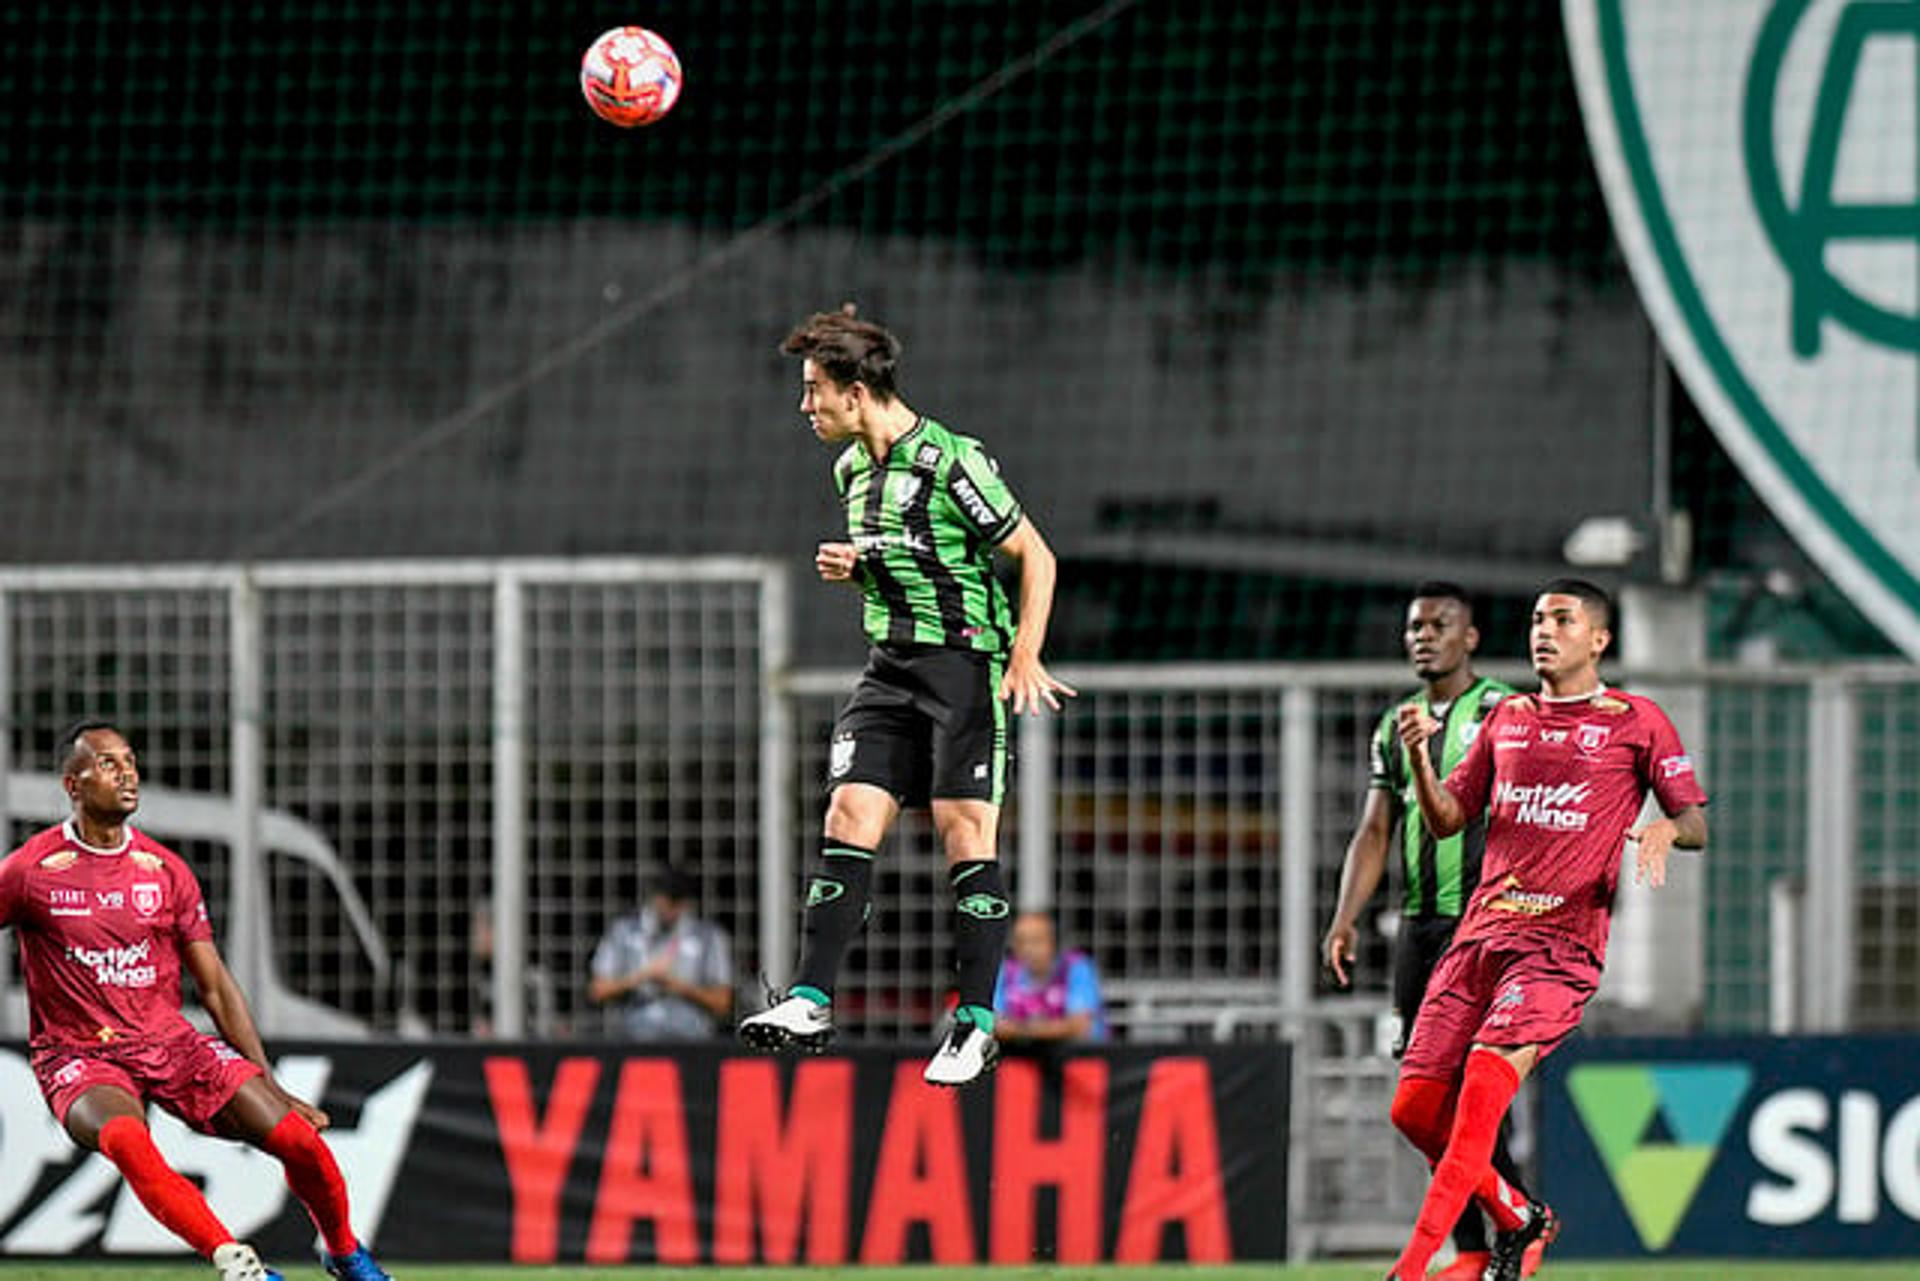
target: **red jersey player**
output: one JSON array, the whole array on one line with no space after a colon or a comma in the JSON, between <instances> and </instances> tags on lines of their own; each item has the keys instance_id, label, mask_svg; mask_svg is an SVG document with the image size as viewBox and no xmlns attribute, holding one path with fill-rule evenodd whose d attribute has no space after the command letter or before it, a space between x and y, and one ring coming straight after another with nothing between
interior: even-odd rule
<instances>
[{"instance_id":1,"label":"red jersey player","mask_svg":"<svg viewBox=\"0 0 1920 1281\"><path fill-rule=\"evenodd\" d=\"M1623 839L1637 842L1637 877L1659 886L1671 846L1698 849L1706 844L1705 796L1677 732L1657 705L1645 697L1608 690L1599 678L1598 661L1610 642L1611 603L1598 587L1576 578L1546 584L1533 607L1530 648L1541 691L1507 698L1487 717L1469 753L1441 783L1421 745L1433 729L1416 703L1402 709L1399 724L1423 817L1436 838L1447 836L1484 811L1490 815L1480 881L1449 950L1434 971L1403 1060L1392 1121L1436 1167L1414 1230L1389 1279L1418 1281L1470 1195L1478 1198L1499 1228L1487 1281L1515 1281L1527 1247L1558 1231L1550 1208L1517 1195L1489 1166L1494 1137L1518 1086L1536 1064L1576 1028L1602 973ZM1632 828L1650 791L1666 816Z\"/></svg>"},{"instance_id":2,"label":"red jersey player","mask_svg":"<svg viewBox=\"0 0 1920 1281\"><path fill-rule=\"evenodd\" d=\"M136 756L120 732L100 721L76 725L61 741L59 766L73 812L66 822L41 832L0 862L0 926L12 926L18 936L30 1014L31 1065L53 1113L76 1143L113 1161L153 1217L214 1263L223 1281L278 1279L220 1223L198 1188L166 1163L147 1130L145 1104L154 1101L202 1132L243 1140L277 1158L324 1239L326 1270L350 1281L391 1281L351 1231L345 1182L319 1131L329 1123L325 1114L277 1085L244 997L219 955L198 881L181 857L128 824L140 801ZM203 1036L181 1013L181 969L191 975L221 1037Z\"/></svg>"}]
</instances>

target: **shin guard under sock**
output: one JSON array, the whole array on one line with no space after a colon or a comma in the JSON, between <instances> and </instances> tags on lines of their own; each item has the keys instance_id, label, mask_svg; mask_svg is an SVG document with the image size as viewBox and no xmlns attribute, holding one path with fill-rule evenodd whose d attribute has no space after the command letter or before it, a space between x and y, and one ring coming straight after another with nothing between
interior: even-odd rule
<instances>
[{"instance_id":1,"label":"shin guard under sock","mask_svg":"<svg viewBox=\"0 0 1920 1281\"><path fill-rule=\"evenodd\" d=\"M262 1148L282 1163L287 1184L307 1210L332 1255L347 1255L359 1246L350 1224L347 1189L332 1153L317 1131L297 1112L289 1111L268 1135Z\"/></svg>"},{"instance_id":2,"label":"shin guard under sock","mask_svg":"<svg viewBox=\"0 0 1920 1281\"><path fill-rule=\"evenodd\" d=\"M993 1023L992 998L1010 927L1011 905L1005 895L998 860L966 860L950 866L949 879L955 898L955 988L958 1000L957 1018L991 1032Z\"/></svg>"},{"instance_id":3,"label":"shin guard under sock","mask_svg":"<svg viewBox=\"0 0 1920 1281\"><path fill-rule=\"evenodd\" d=\"M792 986L812 988L830 999L842 958L864 926L868 912L874 851L828 838L823 845L818 869L809 883L803 918L801 955Z\"/></svg>"},{"instance_id":4,"label":"shin guard under sock","mask_svg":"<svg viewBox=\"0 0 1920 1281\"><path fill-rule=\"evenodd\" d=\"M215 1248L235 1240L232 1234L212 1211L199 1187L169 1166L154 1144L150 1132L142 1121L127 1115L109 1120L100 1130L97 1141L99 1150L118 1168L148 1213L202 1256L210 1259Z\"/></svg>"},{"instance_id":5,"label":"shin guard under sock","mask_svg":"<svg viewBox=\"0 0 1920 1281\"><path fill-rule=\"evenodd\" d=\"M1450 1138L1435 1171L1410 1240L1395 1268L1400 1276L1421 1276L1469 1200L1489 1178L1491 1153L1502 1120L1520 1082L1518 1071L1499 1054L1478 1048L1469 1054Z\"/></svg>"}]
</instances>

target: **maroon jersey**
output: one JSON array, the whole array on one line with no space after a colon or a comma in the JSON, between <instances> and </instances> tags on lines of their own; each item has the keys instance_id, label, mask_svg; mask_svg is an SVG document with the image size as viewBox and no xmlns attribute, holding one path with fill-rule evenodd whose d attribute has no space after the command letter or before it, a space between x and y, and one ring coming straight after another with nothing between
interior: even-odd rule
<instances>
[{"instance_id":1,"label":"maroon jersey","mask_svg":"<svg viewBox=\"0 0 1920 1281\"><path fill-rule=\"evenodd\" d=\"M37 1049L172 1038L193 1030L181 1011L181 957L187 943L213 937L198 880L179 856L130 826L119 849L101 851L83 843L68 823L42 831L0 862L0 926L13 926L19 938L30 1011L31 1044Z\"/></svg>"},{"instance_id":2,"label":"maroon jersey","mask_svg":"<svg viewBox=\"0 0 1920 1281\"><path fill-rule=\"evenodd\" d=\"M1547 701L1537 694L1507 698L1488 716L1468 754L1443 782L1471 819L1484 811L1490 814L1481 880L1456 933L1456 942L1520 931L1547 931L1571 937L1603 962L1626 833L1638 816L1650 789L1668 816L1708 801L1677 733L1659 706L1644 697L1603 689L1589 698Z\"/></svg>"}]
</instances>

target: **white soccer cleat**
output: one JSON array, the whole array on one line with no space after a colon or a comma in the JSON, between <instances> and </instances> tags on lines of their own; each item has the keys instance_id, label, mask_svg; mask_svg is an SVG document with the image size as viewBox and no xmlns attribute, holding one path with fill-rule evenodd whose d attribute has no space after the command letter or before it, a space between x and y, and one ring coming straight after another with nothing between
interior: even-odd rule
<instances>
[{"instance_id":1,"label":"white soccer cleat","mask_svg":"<svg viewBox=\"0 0 1920 1281\"><path fill-rule=\"evenodd\" d=\"M265 1267L253 1247L240 1242L229 1242L214 1249L211 1261L219 1273L221 1281L284 1281L280 1274Z\"/></svg>"},{"instance_id":2,"label":"white soccer cleat","mask_svg":"<svg viewBox=\"0 0 1920 1281\"><path fill-rule=\"evenodd\" d=\"M778 1051L792 1047L808 1053L818 1053L824 1050L834 1034L830 1008L805 996L791 995L762 1012L742 1020L737 1029L739 1038L749 1047L764 1051Z\"/></svg>"},{"instance_id":3,"label":"white soccer cleat","mask_svg":"<svg viewBox=\"0 0 1920 1281\"><path fill-rule=\"evenodd\" d=\"M946 1087L961 1087L981 1079L993 1070L999 1059L999 1047L995 1037L972 1024L955 1022L951 1027L923 1073L924 1080L929 1084Z\"/></svg>"}]
</instances>

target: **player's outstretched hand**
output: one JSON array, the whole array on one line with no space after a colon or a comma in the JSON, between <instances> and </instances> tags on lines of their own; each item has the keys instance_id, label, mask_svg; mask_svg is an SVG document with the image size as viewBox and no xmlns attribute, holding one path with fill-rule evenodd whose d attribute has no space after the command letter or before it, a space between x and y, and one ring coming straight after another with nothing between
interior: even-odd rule
<instances>
[{"instance_id":1,"label":"player's outstretched hand","mask_svg":"<svg viewBox=\"0 0 1920 1281\"><path fill-rule=\"evenodd\" d=\"M1057 695L1077 696L1076 690L1051 676L1037 658L1029 657L1016 652L1011 658L998 690L998 696L1003 700L1011 700L1013 713L1017 715L1027 712L1039 714L1044 706L1058 712L1062 706Z\"/></svg>"},{"instance_id":2,"label":"player's outstretched hand","mask_svg":"<svg viewBox=\"0 0 1920 1281\"><path fill-rule=\"evenodd\" d=\"M816 552L816 569L822 579L830 582L847 581L851 579L857 560L857 553L853 544L848 542L820 542Z\"/></svg>"},{"instance_id":3,"label":"player's outstretched hand","mask_svg":"<svg viewBox=\"0 0 1920 1281\"><path fill-rule=\"evenodd\" d=\"M1636 843L1636 882L1658 888L1665 884L1667 857L1677 835L1677 828L1670 819L1660 818L1636 827L1628 832L1627 839Z\"/></svg>"}]
</instances>

